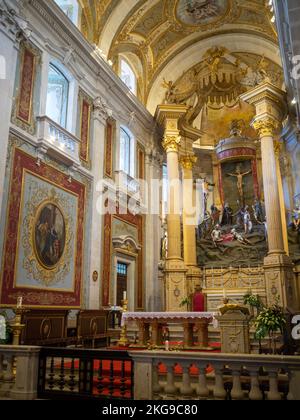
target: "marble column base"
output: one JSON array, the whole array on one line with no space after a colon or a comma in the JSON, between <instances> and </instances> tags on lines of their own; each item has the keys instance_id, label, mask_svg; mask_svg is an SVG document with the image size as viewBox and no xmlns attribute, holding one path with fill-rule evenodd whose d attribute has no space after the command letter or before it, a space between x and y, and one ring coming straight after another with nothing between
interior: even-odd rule
<instances>
[{"instance_id":1,"label":"marble column base","mask_svg":"<svg viewBox=\"0 0 300 420\"><path fill-rule=\"evenodd\" d=\"M180 304L188 295L187 279L186 275L187 271L183 260L178 259L178 260L173 259L171 260L166 260L165 268L164 273L165 277L166 297L166 312L184 312L187 310L186 306L181 307Z\"/></svg>"},{"instance_id":2,"label":"marble column base","mask_svg":"<svg viewBox=\"0 0 300 420\"><path fill-rule=\"evenodd\" d=\"M271 305L275 303L277 298L279 297L279 304L290 311L295 312L300 309L300 305L296 280L296 276L293 270L293 265L291 259L285 254L269 254L264 260L264 268L266 284L267 300L268 305Z\"/></svg>"}]
</instances>

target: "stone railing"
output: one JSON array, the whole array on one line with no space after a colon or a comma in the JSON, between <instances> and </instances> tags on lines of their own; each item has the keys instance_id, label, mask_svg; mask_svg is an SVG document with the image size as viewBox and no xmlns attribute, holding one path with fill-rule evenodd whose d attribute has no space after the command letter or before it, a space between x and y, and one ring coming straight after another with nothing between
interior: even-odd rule
<instances>
[{"instance_id":1,"label":"stone railing","mask_svg":"<svg viewBox=\"0 0 300 420\"><path fill-rule=\"evenodd\" d=\"M300 400L300 357L243 355L182 352L159 352L143 351L143 352L130 352L135 364L135 400L142 400L269 400Z\"/></svg>"},{"instance_id":2,"label":"stone railing","mask_svg":"<svg viewBox=\"0 0 300 420\"><path fill-rule=\"evenodd\" d=\"M37 385L38 375L39 355L40 349L39 347L25 346L0 346L0 398L6 399L27 400L34 400L37 396Z\"/></svg>"},{"instance_id":3,"label":"stone railing","mask_svg":"<svg viewBox=\"0 0 300 420\"><path fill-rule=\"evenodd\" d=\"M139 181L122 171L116 171L116 181L118 190L125 193L126 194L132 195L139 194L140 190L140 185Z\"/></svg>"},{"instance_id":4,"label":"stone railing","mask_svg":"<svg viewBox=\"0 0 300 420\"><path fill-rule=\"evenodd\" d=\"M58 159L69 166L80 165L79 153L80 141L77 137L73 135L56 123L47 117L47 116L37 117L38 125L38 142L40 146L41 151L50 155L54 155Z\"/></svg>"}]
</instances>

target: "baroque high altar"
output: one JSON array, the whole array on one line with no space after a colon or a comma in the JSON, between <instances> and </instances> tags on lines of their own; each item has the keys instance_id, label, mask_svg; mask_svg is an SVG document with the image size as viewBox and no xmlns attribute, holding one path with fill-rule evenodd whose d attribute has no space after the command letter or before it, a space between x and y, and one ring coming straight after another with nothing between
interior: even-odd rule
<instances>
[{"instance_id":1,"label":"baroque high altar","mask_svg":"<svg viewBox=\"0 0 300 420\"><path fill-rule=\"evenodd\" d=\"M286 97L280 86L282 82L280 75L263 57L253 68L236 59L223 47L207 50L204 63L195 67L176 82L164 80L164 86L167 90L164 104L157 107L156 118L164 128L164 139L162 144L167 156L168 210L165 216L165 231L162 249L162 277L165 287L165 302L167 311L185 311L187 306L182 303L190 300L197 285L201 285L207 294L209 310L216 309L224 294L237 304L248 291L258 294L269 305L278 302L292 312L299 308L297 282L294 272L294 265L299 258L299 251L292 246L298 233L294 222L298 219L296 210L287 217L284 201L280 156L283 144L279 136L287 114ZM207 147L213 164L204 173L202 161L205 147L209 142L208 129L215 135L213 147ZM217 133L227 120L229 137L217 139ZM202 127L205 120L208 130L199 129L196 125ZM242 118L236 120L236 116L246 116L247 122ZM236 112L237 103L240 112Z\"/></svg>"}]
</instances>

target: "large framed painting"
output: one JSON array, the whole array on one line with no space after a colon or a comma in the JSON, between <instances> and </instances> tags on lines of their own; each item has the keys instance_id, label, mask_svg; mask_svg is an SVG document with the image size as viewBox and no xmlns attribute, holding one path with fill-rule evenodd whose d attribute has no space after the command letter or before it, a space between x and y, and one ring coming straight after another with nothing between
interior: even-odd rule
<instances>
[{"instance_id":1,"label":"large framed painting","mask_svg":"<svg viewBox=\"0 0 300 420\"><path fill-rule=\"evenodd\" d=\"M16 148L14 152L13 166L10 187L8 210L3 259L1 298L1 305L14 306L19 296L23 296L23 304L33 306L46 306L64 308L79 308L81 304L81 294L84 256L83 252L85 213L85 186L74 179L70 182L69 177L56 169L44 163L37 167L35 158Z\"/></svg>"},{"instance_id":2,"label":"large framed painting","mask_svg":"<svg viewBox=\"0 0 300 420\"><path fill-rule=\"evenodd\" d=\"M62 211L57 204L47 201L42 203L39 210L33 227L34 231L34 248L36 257L38 260L39 264L49 270L55 268L62 258L63 257L66 243L66 225L65 218Z\"/></svg>"}]
</instances>

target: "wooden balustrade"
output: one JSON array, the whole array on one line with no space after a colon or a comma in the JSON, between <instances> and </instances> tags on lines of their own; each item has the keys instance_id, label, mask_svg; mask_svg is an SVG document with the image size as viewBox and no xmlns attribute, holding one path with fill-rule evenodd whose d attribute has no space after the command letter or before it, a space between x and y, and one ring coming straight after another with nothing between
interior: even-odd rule
<instances>
[{"instance_id":1,"label":"wooden balustrade","mask_svg":"<svg viewBox=\"0 0 300 420\"><path fill-rule=\"evenodd\" d=\"M135 385L136 392L135 399L174 400L285 400L300 400L300 357L282 356L214 354L185 352L156 352L144 351L130 353L135 363ZM149 371L148 380L152 382L145 386L145 375L141 375L142 370L138 366L142 362L144 371ZM142 380L143 387L138 386Z\"/></svg>"},{"instance_id":2,"label":"wooden balustrade","mask_svg":"<svg viewBox=\"0 0 300 420\"><path fill-rule=\"evenodd\" d=\"M39 398L48 399L108 399L133 399L133 390L134 384L133 379L134 371L134 367L132 359L126 351L119 351L72 349L42 348L40 352L39 374L38 385L38 394Z\"/></svg>"}]
</instances>

